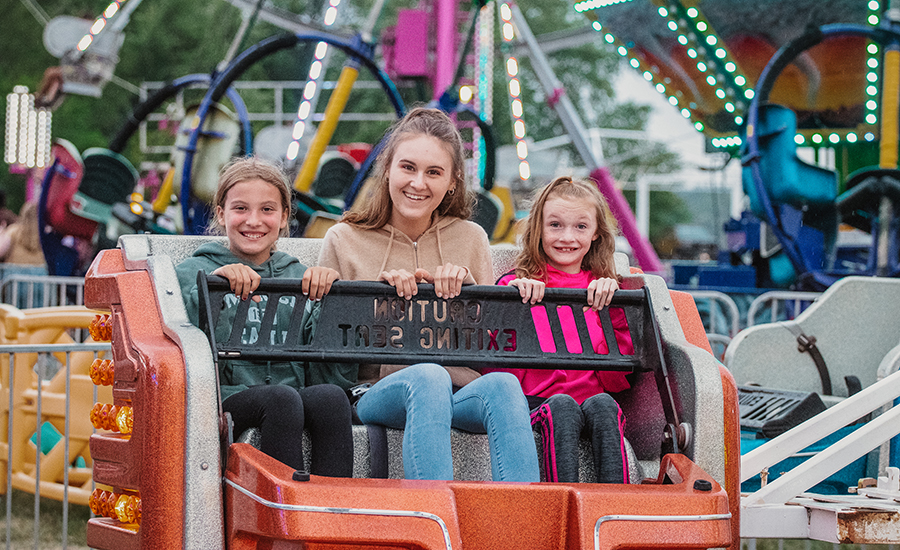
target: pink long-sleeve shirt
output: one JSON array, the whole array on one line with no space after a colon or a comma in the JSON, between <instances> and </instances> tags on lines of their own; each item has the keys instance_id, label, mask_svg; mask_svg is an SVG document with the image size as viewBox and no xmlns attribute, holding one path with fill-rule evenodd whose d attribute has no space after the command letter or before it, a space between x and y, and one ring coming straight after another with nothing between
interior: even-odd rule
<instances>
[{"instance_id":1,"label":"pink long-sleeve shirt","mask_svg":"<svg viewBox=\"0 0 900 550\"><path fill-rule=\"evenodd\" d=\"M630 385L624 373L603 371L556 370L542 369L485 369L485 372L496 371L512 373L518 378L525 394L548 398L556 394L569 394L580 404L589 397L596 394L606 392L614 393L628 389ZM589 271L582 271L576 274L565 273L548 265L545 283L547 287L586 289L593 277ZM609 312L617 342L618 349L623 354L634 354L633 345L624 312L621 308L611 307ZM595 351L600 354L608 354L608 347L601 331L591 331L591 338ZM575 324L563 322L562 325L564 337L578 339ZM589 309L585 312L587 322L594 321L599 327L600 319L596 312ZM511 273L501 278L496 284L507 285L516 277ZM537 323L540 339L542 331L549 331L549 325ZM551 342L553 335L548 335ZM534 308L543 308L538 305Z\"/></svg>"}]
</instances>

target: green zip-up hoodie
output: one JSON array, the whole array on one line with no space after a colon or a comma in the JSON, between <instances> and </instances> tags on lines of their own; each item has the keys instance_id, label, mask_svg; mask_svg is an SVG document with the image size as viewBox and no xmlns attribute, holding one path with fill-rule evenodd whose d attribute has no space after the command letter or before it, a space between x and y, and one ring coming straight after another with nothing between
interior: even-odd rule
<instances>
[{"instance_id":1,"label":"green zip-up hoodie","mask_svg":"<svg viewBox=\"0 0 900 550\"><path fill-rule=\"evenodd\" d=\"M219 377L222 399L255 385L270 384L284 384L298 389L316 384L331 383L346 389L357 384L358 365L335 363L273 362L257 362L242 360L219 360ZM198 290L196 281L198 270L208 274L225 265L240 263L247 265L264 278L301 278L307 268L295 258L285 253L277 251L262 265L256 265L238 258L228 248L215 241L199 246L192 256L178 265L176 270L189 320L199 327L199 313ZM251 302L247 321L242 337L244 343L256 341L267 301L264 296L260 302ZM230 293L225 299L225 309L220 316L216 332L217 341L225 341L229 336L239 298ZM282 342L289 323L291 307L283 307L278 310L271 334L266 337ZM320 310L319 304L315 304L304 313L302 341L308 342L315 328ZM281 298L289 301L293 298Z\"/></svg>"}]
</instances>

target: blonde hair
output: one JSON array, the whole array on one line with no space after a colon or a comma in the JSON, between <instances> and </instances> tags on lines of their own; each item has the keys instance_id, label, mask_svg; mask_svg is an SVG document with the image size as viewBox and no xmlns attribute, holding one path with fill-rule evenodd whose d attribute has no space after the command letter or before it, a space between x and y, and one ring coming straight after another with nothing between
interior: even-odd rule
<instances>
[{"instance_id":1,"label":"blonde hair","mask_svg":"<svg viewBox=\"0 0 900 550\"><path fill-rule=\"evenodd\" d=\"M535 193L535 197L528 216L525 221L525 227L522 237L522 249L516 260L516 276L521 278L544 279L546 275L546 267L549 261L542 245L543 209L547 201L552 198L565 198L592 204L596 210L597 238L593 240L587 253L582 260L581 269L590 271L594 278L606 277L619 279L615 269L614 256L617 225L606 200L593 182L573 179L565 176L557 178Z\"/></svg>"},{"instance_id":2,"label":"blonde hair","mask_svg":"<svg viewBox=\"0 0 900 550\"><path fill-rule=\"evenodd\" d=\"M43 251L40 241L40 230L38 222L37 204L34 202L27 202L23 204L16 222L21 228L18 235L18 244L31 252Z\"/></svg>"},{"instance_id":3,"label":"blonde hair","mask_svg":"<svg viewBox=\"0 0 900 550\"><path fill-rule=\"evenodd\" d=\"M443 112L437 109L418 107L410 111L407 115L392 126L388 133L384 148L379 154L374 175L376 182L375 188L371 196L360 211L349 211L344 214L341 221L366 229L377 229L387 224L391 217L393 205L390 195L389 182L390 167L399 144L413 137L423 135L432 137L440 141L450 155L452 162L451 174L452 184L435 211L440 216L447 216L468 219L471 215L474 202L474 194L466 188L464 172L464 151L462 139L452 120Z\"/></svg>"},{"instance_id":4,"label":"blonde hair","mask_svg":"<svg viewBox=\"0 0 900 550\"><path fill-rule=\"evenodd\" d=\"M213 212L207 230L209 234L218 235L224 234L224 229L220 223L216 214L217 206L224 209L228 191L236 185L243 182L253 180L261 180L272 185L279 191L282 209L288 214L288 222L291 218L291 193L289 184L286 176L280 167L270 162L253 156L234 159L220 170L219 181L213 203ZM289 223L279 231L279 237L289 237Z\"/></svg>"}]
</instances>

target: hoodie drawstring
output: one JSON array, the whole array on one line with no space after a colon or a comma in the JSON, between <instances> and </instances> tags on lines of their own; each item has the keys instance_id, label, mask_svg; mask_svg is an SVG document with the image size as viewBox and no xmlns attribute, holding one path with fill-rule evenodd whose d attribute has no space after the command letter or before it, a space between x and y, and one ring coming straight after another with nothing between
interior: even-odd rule
<instances>
[{"instance_id":1,"label":"hoodie drawstring","mask_svg":"<svg viewBox=\"0 0 900 550\"><path fill-rule=\"evenodd\" d=\"M440 227L436 225L435 229L436 233L437 246L440 263L440 265L444 265L444 260L442 250L440 232Z\"/></svg>"},{"instance_id":2,"label":"hoodie drawstring","mask_svg":"<svg viewBox=\"0 0 900 550\"><path fill-rule=\"evenodd\" d=\"M382 263L378 271L379 276L384 271L389 257L391 252L394 239L394 227L390 225L387 226L390 227L390 233L389 242L384 255Z\"/></svg>"}]
</instances>

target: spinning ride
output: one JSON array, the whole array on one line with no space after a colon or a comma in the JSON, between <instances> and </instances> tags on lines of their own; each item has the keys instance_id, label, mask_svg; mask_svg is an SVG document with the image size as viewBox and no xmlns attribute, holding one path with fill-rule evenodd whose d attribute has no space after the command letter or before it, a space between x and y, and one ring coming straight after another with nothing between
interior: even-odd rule
<instances>
[{"instance_id":1,"label":"spinning ride","mask_svg":"<svg viewBox=\"0 0 900 550\"><path fill-rule=\"evenodd\" d=\"M575 4L575 9L593 20L592 27L707 137L707 152L722 151L744 158L744 189L750 199L750 212L728 224L731 265L750 264L756 269L756 286L822 290L841 275L897 275L896 225L890 204L896 194L888 172L897 168L897 61L894 53L895 31L884 2L830 2L826 8L817 2L736 2L731 0L620 2L586 0ZM873 177L878 181L849 194L849 189ZM853 246L846 245L851 235L858 238ZM808 162L797 159L797 147ZM868 234L859 245L859 231ZM877 170L859 170L878 164Z\"/></svg>"}]
</instances>

